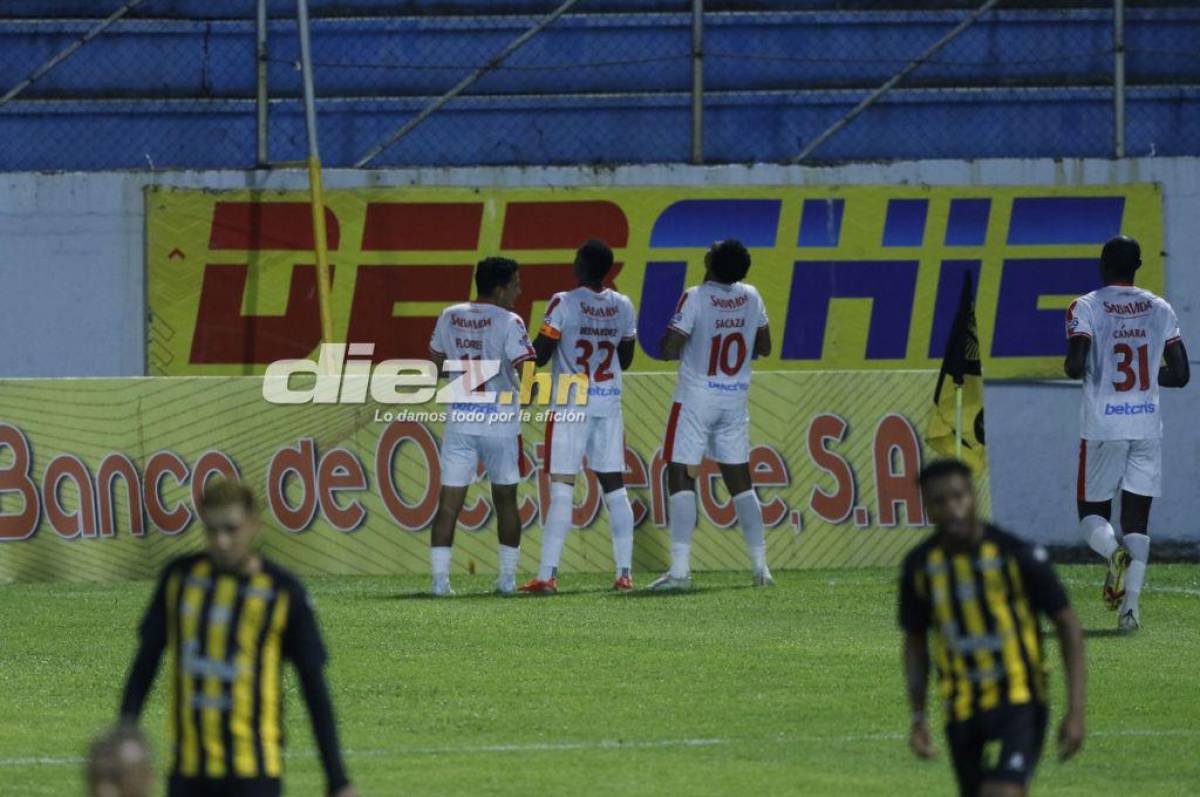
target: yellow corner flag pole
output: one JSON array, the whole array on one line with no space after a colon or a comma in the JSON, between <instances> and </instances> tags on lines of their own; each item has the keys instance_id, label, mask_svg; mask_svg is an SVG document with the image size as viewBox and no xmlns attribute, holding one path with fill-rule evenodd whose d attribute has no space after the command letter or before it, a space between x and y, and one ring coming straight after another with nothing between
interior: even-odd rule
<instances>
[{"instance_id":1,"label":"yellow corner flag pole","mask_svg":"<svg viewBox=\"0 0 1200 797\"><path fill-rule=\"evenodd\" d=\"M963 386L956 384L955 389L955 457L961 460L962 456L963 428Z\"/></svg>"},{"instance_id":2,"label":"yellow corner flag pole","mask_svg":"<svg viewBox=\"0 0 1200 797\"><path fill-rule=\"evenodd\" d=\"M317 274L317 283L322 339L323 344L333 342L330 284L330 272L321 175L321 166L317 133L307 0L297 0L298 30L301 55L305 116L308 144L308 156L307 161Z\"/></svg>"}]
</instances>

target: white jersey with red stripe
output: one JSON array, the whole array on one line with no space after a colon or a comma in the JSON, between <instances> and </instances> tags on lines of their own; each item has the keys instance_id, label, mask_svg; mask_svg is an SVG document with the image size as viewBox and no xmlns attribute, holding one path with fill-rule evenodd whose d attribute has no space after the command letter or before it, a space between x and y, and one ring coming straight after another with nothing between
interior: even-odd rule
<instances>
[{"instance_id":1,"label":"white jersey with red stripe","mask_svg":"<svg viewBox=\"0 0 1200 797\"><path fill-rule=\"evenodd\" d=\"M1158 438L1162 436L1161 410L1157 377L1165 346L1181 337L1176 314L1168 302L1149 291L1127 284L1112 284L1077 298L1067 310L1067 337L1087 336L1092 341L1083 379L1083 400L1081 412L1081 437L1088 440L1134 440Z\"/></svg>"},{"instance_id":2,"label":"white jersey with red stripe","mask_svg":"<svg viewBox=\"0 0 1200 797\"><path fill-rule=\"evenodd\" d=\"M729 284L708 281L684 291L668 327L688 338L681 351L674 401L695 409L744 406L747 402L751 376L751 363L757 332L769 322L762 299L755 287L743 282Z\"/></svg>"},{"instance_id":3,"label":"white jersey with red stripe","mask_svg":"<svg viewBox=\"0 0 1200 797\"><path fill-rule=\"evenodd\" d=\"M447 307L439 316L429 345L431 352L448 360L479 361L497 363L499 371L490 376L480 365L465 369L465 379L461 384L469 392L494 394L489 402L464 401L451 404L447 409L446 431L466 435L517 436L520 429L520 410L518 393L520 365L536 357L524 324L517 314L489 302L467 302ZM451 380L460 378L451 372Z\"/></svg>"},{"instance_id":4,"label":"white jersey with red stripe","mask_svg":"<svg viewBox=\"0 0 1200 797\"><path fill-rule=\"evenodd\" d=\"M558 341L552 363L555 388L553 400L557 401L558 381L565 375L584 374L588 375L588 395L586 405L576 406L574 395L576 388L572 387L563 408L584 411L587 416L605 417L620 414L623 383L617 348L621 342L634 340L636 336L636 317L631 299L611 289L597 291L583 285L572 290L554 294L550 300L539 333Z\"/></svg>"}]
</instances>

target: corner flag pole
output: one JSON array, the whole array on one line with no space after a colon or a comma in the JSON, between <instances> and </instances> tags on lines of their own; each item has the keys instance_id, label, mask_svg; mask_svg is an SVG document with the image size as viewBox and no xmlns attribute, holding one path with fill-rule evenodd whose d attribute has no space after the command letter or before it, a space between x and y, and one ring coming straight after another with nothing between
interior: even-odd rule
<instances>
[{"instance_id":1,"label":"corner flag pole","mask_svg":"<svg viewBox=\"0 0 1200 797\"><path fill-rule=\"evenodd\" d=\"M307 163L317 272L317 290L323 343L333 342L330 288L330 273L321 176L321 167L317 133L307 0L297 0L298 29L303 80L303 93L308 149Z\"/></svg>"},{"instance_id":2,"label":"corner flag pole","mask_svg":"<svg viewBox=\"0 0 1200 797\"><path fill-rule=\"evenodd\" d=\"M956 383L955 390L955 457L961 460L962 454L963 428L963 386Z\"/></svg>"}]
</instances>

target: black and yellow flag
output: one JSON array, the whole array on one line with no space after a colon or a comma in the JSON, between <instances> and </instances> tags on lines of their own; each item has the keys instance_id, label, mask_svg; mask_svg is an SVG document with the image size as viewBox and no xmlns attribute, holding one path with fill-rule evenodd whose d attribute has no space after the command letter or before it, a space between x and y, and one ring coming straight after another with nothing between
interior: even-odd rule
<instances>
[{"instance_id":1,"label":"black and yellow flag","mask_svg":"<svg viewBox=\"0 0 1200 797\"><path fill-rule=\"evenodd\" d=\"M971 273L966 273L959 305L949 336L933 399L933 409L925 434L925 442L940 455L951 457L955 455L956 387L961 386L963 397L962 459L969 464L977 476L983 476L986 466L983 389L980 347L976 328Z\"/></svg>"}]
</instances>

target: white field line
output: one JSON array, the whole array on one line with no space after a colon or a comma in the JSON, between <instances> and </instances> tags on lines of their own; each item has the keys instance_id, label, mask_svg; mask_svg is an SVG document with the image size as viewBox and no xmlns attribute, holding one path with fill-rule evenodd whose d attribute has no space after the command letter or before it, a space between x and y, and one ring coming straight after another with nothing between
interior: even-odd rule
<instances>
[{"instance_id":1,"label":"white field line","mask_svg":"<svg viewBox=\"0 0 1200 797\"><path fill-rule=\"evenodd\" d=\"M1175 594L1193 597L1200 597L1200 589L1169 586L1157 586L1150 584L1144 586L1142 592L1147 593ZM1094 580L1076 579L1063 579L1063 583L1072 587L1093 587L1099 590L1103 583L1102 577ZM1147 573L1148 577L1153 577L1153 569L1149 567Z\"/></svg>"},{"instance_id":2,"label":"white field line","mask_svg":"<svg viewBox=\"0 0 1200 797\"><path fill-rule=\"evenodd\" d=\"M907 735L900 733L880 733L836 736L783 736L760 738L691 738L637 741L607 739L554 743L526 743L393 748L387 749L351 749L344 751L344 757L351 759L359 758L457 755L487 753L535 753L610 750L682 748L699 748L743 744L834 744L883 741L896 742L904 740ZM1173 737L1200 738L1200 729L1164 729L1160 730L1123 730L1090 732L1090 738L1168 738ZM26 757L0 758L0 767L63 766L80 766L85 759L78 756L30 756ZM317 757L317 750L294 750L286 753L288 758L313 759Z\"/></svg>"}]
</instances>

